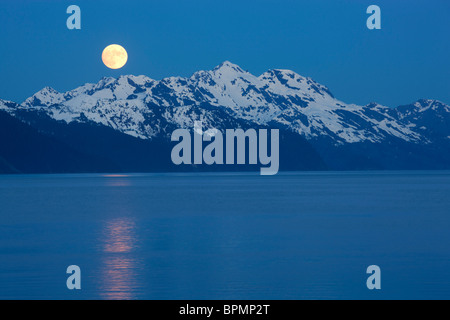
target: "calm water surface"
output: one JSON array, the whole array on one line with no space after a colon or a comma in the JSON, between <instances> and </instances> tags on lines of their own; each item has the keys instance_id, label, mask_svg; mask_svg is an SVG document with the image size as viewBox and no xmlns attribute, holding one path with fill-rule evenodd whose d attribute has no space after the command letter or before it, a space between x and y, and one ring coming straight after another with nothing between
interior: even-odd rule
<instances>
[{"instance_id":1,"label":"calm water surface","mask_svg":"<svg viewBox=\"0 0 450 320\"><path fill-rule=\"evenodd\" d=\"M270 177L253 174L133 174L128 176L82 175L0 175L0 299L310 299L383 299L450 298L450 172L431 172L360 172L282 173ZM382 273L382 289L371 291L366 288L366 267L373 264L380 265ZM71 291L66 288L66 267L73 264L80 266L82 274L82 289Z\"/></svg>"}]
</instances>

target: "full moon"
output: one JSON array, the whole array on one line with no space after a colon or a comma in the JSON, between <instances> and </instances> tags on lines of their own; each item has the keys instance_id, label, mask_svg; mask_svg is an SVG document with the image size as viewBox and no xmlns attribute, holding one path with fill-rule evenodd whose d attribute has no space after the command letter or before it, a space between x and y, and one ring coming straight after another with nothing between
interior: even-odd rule
<instances>
[{"instance_id":1,"label":"full moon","mask_svg":"<svg viewBox=\"0 0 450 320\"><path fill-rule=\"evenodd\" d=\"M128 55L125 49L121 46L116 44L114 44L107 46L103 51L102 56L102 60L105 65L109 68L114 69L118 69L123 67L126 63L128 59Z\"/></svg>"}]
</instances>

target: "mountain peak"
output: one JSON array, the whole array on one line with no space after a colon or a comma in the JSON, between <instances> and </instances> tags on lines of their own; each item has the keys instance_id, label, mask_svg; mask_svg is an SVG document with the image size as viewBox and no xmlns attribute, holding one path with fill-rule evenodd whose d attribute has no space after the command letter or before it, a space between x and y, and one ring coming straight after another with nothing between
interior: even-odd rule
<instances>
[{"instance_id":1,"label":"mountain peak","mask_svg":"<svg viewBox=\"0 0 450 320\"><path fill-rule=\"evenodd\" d=\"M415 102L423 105L442 104L444 104L441 101L433 99L425 99L423 98L418 100Z\"/></svg>"},{"instance_id":2,"label":"mountain peak","mask_svg":"<svg viewBox=\"0 0 450 320\"><path fill-rule=\"evenodd\" d=\"M445 109L448 112L450 109L450 107L442 102L438 100L432 99L418 99L413 105L415 108L421 112L429 110L429 109L434 110L441 108Z\"/></svg>"},{"instance_id":3,"label":"mountain peak","mask_svg":"<svg viewBox=\"0 0 450 320\"><path fill-rule=\"evenodd\" d=\"M224 72L225 71L229 71L241 73L245 73L245 72L242 68L235 64L229 61L224 61L213 69L213 71L220 71Z\"/></svg>"},{"instance_id":4,"label":"mountain peak","mask_svg":"<svg viewBox=\"0 0 450 320\"><path fill-rule=\"evenodd\" d=\"M48 94L59 94L59 92L55 89L49 86L47 86L45 87L39 91L37 92L45 95Z\"/></svg>"},{"instance_id":5,"label":"mountain peak","mask_svg":"<svg viewBox=\"0 0 450 320\"><path fill-rule=\"evenodd\" d=\"M59 103L63 101L64 100L63 96L64 95L51 87L47 86L37 92L32 96L24 101L22 105L27 106L33 106L37 105L46 106Z\"/></svg>"}]
</instances>

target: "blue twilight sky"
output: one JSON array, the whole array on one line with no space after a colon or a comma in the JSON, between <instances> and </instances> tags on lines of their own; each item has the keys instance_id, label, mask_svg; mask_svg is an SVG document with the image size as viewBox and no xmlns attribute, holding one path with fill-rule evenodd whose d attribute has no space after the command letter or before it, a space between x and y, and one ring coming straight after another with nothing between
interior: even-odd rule
<instances>
[{"instance_id":1,"label":"blue twilight sky","mask_svg":"<svg viewBox=\"0 0 450 320\"><path fill-rule=\"evenodd\" d=\"M0 98L21 102L45 86L50 86L59 91L66 91L88 82L97 82L103 75L116 77L122 74L143 74L155 79L171 76L189 76L197 70L210 69L227 59L256 75L272 68L291 69L304 76L308 76L329 87L337 98L349 103L366 104L373 101L390 106L410 103L419 98L431 98L450 103L450 0L444 0L255 0L142 0L111 1L95 0L48 1L0 0ZM119 43L127 49L130 59L125 67L119 70L109 70L101 62L101 52L108 44ZM371 4L380 5L382 13L382 30L368 30L366 26L366 8ZM71 4L80 5L82 15L82 30L68 30L66 8Z\"/></svg>"}]
</instances>

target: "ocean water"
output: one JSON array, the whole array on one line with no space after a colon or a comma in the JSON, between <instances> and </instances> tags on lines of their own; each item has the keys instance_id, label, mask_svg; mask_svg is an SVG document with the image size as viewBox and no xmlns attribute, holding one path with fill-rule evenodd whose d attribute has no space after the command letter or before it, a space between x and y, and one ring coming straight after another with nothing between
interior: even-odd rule
<instances>
[{"instance_id":1,"label":"ocean water","mask_svg":"<svg viewBox=\"0 0 450 320\"><path fill-rule=\"evenodd\" d=\"M450 299L450 171L422 171L417 172L328 172L280 173L275 176L260 176L256 174L163 174L97 175L0 175L0 299ZM77 264L81 269L81 290L68 290L66 286L66 267ZM369 290L366 286L368 265L378 265L381 269L381 290Z\"/></svg>"}]
</instances>

